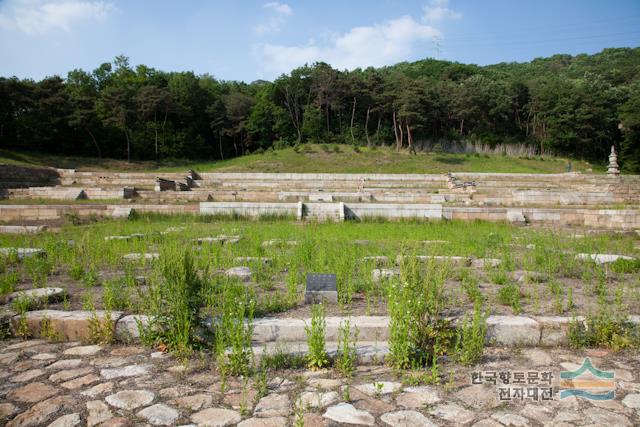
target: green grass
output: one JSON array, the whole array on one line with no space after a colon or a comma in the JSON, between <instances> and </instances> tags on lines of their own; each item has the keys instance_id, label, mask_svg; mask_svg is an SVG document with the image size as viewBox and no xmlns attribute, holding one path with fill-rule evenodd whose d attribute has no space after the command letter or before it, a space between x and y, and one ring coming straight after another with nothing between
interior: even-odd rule
<instances>
[{"instance_id":1,"label":"green grass","mask_svg":"<svg viewBox=\"0 0 640 427\"><path fill-rule=\"evenodd\" d=\"M157 163L150 161L139 161L128 163L122 160L58 156L0 150L0 162L30 166L49 166L82 170L177 172L191 169L201 172L263 172L318 173L322 172L343 173L430 173L435 174L449 172L544 173L564 173L568 159L548 157L540 158L511 157L498 155L452 154L430 152L413 155L406 152L398 153L387 147L370 150L361 147L357 153L351 146L340 146L339 153L323 150L321 145L308 145L297 152L291 148L276 151L268 150L262 154L253 154L222 161L211 161L201 162L169 160ZM604 172L604 167L577 160L571 160L574 171L584 172L591 168L596 172Z\"/></svg>"}]
</instances>

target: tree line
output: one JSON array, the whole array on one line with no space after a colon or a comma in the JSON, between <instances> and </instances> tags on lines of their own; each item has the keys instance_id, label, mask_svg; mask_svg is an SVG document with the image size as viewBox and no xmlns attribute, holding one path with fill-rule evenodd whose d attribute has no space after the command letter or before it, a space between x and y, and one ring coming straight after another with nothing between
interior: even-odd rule
<instances>
[{"instance_id":1,"label":"tree line","mask_svg":"<svg viewBox=\"0 0 640 427\"><path fill-rule=\"evenodd\" d=\"M321 62L300 67L272 81L251 82L221 81L210 75L196 75L192 72L165 72L141 65L132 68L127 57L121 55L90 72L75 68L65 78L54 76L37 81L15 78L0 78L0 145L5 148L52 153L145 160L175 158L225 159L248 153L304 143L339 143L371 146L390 145L399 150L412 151L441 142L470 141L493 145L501 143L533 145L539 153L554 153L603 162L613 144L618 149L624 169L640 173L640 48L612 48L593 55L556 55L523 63L503 63L484 67L431 59L385 67L341 71Z\"/></svg>"}]
</instances>

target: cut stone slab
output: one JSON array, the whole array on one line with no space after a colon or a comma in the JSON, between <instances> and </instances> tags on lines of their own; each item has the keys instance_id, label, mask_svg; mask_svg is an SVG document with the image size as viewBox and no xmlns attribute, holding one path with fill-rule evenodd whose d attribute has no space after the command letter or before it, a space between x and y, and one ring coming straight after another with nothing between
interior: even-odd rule
<instances>
[{"instance_id":1,"label":"cut stone slab","mask_svg":"<svg viewBox=\"0 0 640 427\"><path fill-rule=\"evenodd\" d=\"M522 353L528 359L536 366L553 366L554 362L553 358L545 351L541 349L536 348L526 349Z\"/></svg>"},{"instance_id":2,"label":"cut stone slab","mask_svg":"<svg viewBox=\"0 0 640 427\"><path fill-rule=\"evenodd\" d=\"M138 412L136 415L147 420L150 424L162 426L173 425L180 415L179 411L164 404L159 403L146 408Z\"/></svg>"},{"instance_id":3,"label":"cut stone slab","mask_svg":"<svg viewBox=\"0 0 640 427\"><path fill-rule=\"evenodd\" d=\"M103 394L109 393L113 390L114 384L113 382L105 382L107 383L102 383L94 386L82 392L81 394L88 397L93 398Z\"/></svg>"},{"instance_id":4,"label":"cut stone slab","mask_svg":"<svg viewBox=\"0 0 640 427\"><path fill-rule=\"evenodd\" d=\"M369 396L374 396L390 394L399 390L402 388L402 384L397 382L379 381L379 382L363 384L358 385L354 386L354 388Z\"/></svg>"},{"instance_id":5,"label":"cut stone slab","mask_svg":"<svg viewBox=\"0 0 640 427\"><path fill-rule=\"evenodd\" d=\"M97 400L86 402L88 414L87 421L87 426L90 427L101 423L108 420L113 416L107 405L101 401Z\"/></svg>"},{"instance_id":6,"label":"cut stone slab","mask_svg":"<svg viewBox=\"0 0 640 427\"><path fill-rule=\"evenodd\" d=\"M473 385L464 388L454 393L455 397L460 401L465 403L467 405L479 409L490 409L499 405L500 403L495 392L495 388L487 387L483 385Z\"/></svg>"},{"instance_id":7,"label":"cut stone slab","mask_svg":"<svg viewBox=\"0 0 640 427\"><path fill-rule=\"evenodd\" d=\"M511 346L536 346L540 342L541 332L541 328L540 324L531 318L520 316L489 316L486 321L487 327L487 341L498 345Z\"/></svg>"},{"instance_id":8,"label":"cut stone slab","mask_svg":"<svg viewBox=\"0 0 640 427\"><path fill-rule=\"evenodd\" d=\"M592 407L594 408L585 409L584 413L595 425L606 426L610 426L623 427L632 426L632 424L626 416L599 408Z\"/></svg>"},{"instance_id":9,"label":"cut stone slab","mask_svg":"<svg viewBox=\"0 0 640 427\"><path fill-rule=\"evenodd\" d=\"M97 375L92 373L72 380L67 381L61 384L62 387L69 390L75 390L86 386L94 383L100 380L100 377Z\"/></svg>"},{"instance_id":10,"label":"cut stone slab","mask_svg":"<svg viewBox=\"0 0 640 427\"><path fill-rule=\"evenodd\" d=\"M634 260L635 258L628 256L612 254L592 254L580 253L575 256L576 259L585 261L590 260L594 261L597 264L603 264L612 263L620 259L625 260Z\"/></svg>"},{"instance_id":11,"label":"cut stone slab","mask_svg":"<svg viewBox=\"0 0 640 427\"><path fill-rule=\"evenodd\" d=\"M60 288L38 288L34 289L28 289L11 293L5 297L6 303L19 299L22 300L27 300L29 307L34 307L41 306L42 304L59 301L64 297L64 289ZM2 298L0 297L0 303Z\"/></svg>"},{"instance_id":12,"label":"cut stone slab","mask_svg":"<svg viewBox=\"0 0 640 427\"><path fill-rule=\"evenodd\" d=\"M18 260L22 260L26 258L35 257L42 257L46 256L46 252L42 249L38 248L14 248L8 247L10 248L0 248L0 254L7 256L12 256L14 253Z\"/></svg>"},{"instance_id":13,"label":"cut stone slab","mask_svg":"<svg viewBox=\"0 0 640 427\"><path fill-rule=\"evenodd\" d=\"M11 377L10 380L12 382L21 383L30 381L44 374L46 372L41 369L31 369Z\"/></svg>"},{"instance_id":14,"label":"cut stone slab","mask_svg":"<svg viewBox=\"0 0 640 427\"><path fill-rule=\"evenodd\" d=\"M288 425L287 418L283 417L273 417L271 418L253 418L247 419L237 424L237 427L285 427Z\"/></svg>"},{"instance_id":15,"label":"cut stone slab","mask_svg":"<svg viewBox=\"0 0 640 427\"><path fill-rule=\"evenodd\" d=\"M285 416L289 416L292 412L291 403L289 397L285 394L271 394L260 399L254 411L254 416L262 418Z\"/></svg>"},{"instance_id":16,"label":"cut stone slab","mask_svg":"<svg viewBox=\"0 0 640 427\"><path fill-rule=\"evenodd\" d=\"M429 413L434 416L441 418L454 424L455 425L461 425L469 423L474 420L475 416L473 412L469 411L458 405L453 403L444 403L446 404L441 404L430 410Z\"/></svg>"},{"instance_id":17,"label":"cut stone slab","mask_svg":"<svg viewBox=\"0 0 640 427\"><path fill-rule=\"evenodd\" d=\"M47 369L52 370L67 369L71 369L76 368L82 364L82 360L80 359L64 359L53 363L47 367Z\"/></svg>"},{"instance_id":18,"label":"cut stone slab","mask_svg":"<svg viewBox=\"0 0 640 427\"><path fill-rule=\"evenodd\" d=\"M487 268L489 267L494 268L499 266L502 264L502 260L498 259L489 258L487 259L476 259L472 260L472 267L481 269L482 268Z\"/></svg>"},{"instance_id":19,"label":"cut stone slab","mask_svg":"<svg viewBox=\"0 0 640 427\"><path fill-rule=\"evenodd\" d=\"M159 253L131 253L123 256L124 261L138 261L142 260L151 261L158 259L160 257Z\"/></svg>"},{"instance_id":20,"label":"cut stone slab","mask_svg":"<svg viewBox=\"0 0 640 427\"><path fill-rule=\"evenodd\" d=\"M0 233L11 234L36 234L44 231L48 228L42 225L40 226L35 226L13 225L4 225L0 227Z\"/></svg>"},{"instance_id":21,"label":"cut stone slab","mask_svg":"<svg viewBox=\"0 0 640 427\"><path fill-rule=\"evenodd\" d=\"M35 427L44 425L48 419L61 410L72 407L76 402L71 396L58 396L46 400L36 404L20 414L6 424L7 427Z\"/></svg>"},{"instance_id":22,"label":"cut stone slab","mask_svg":"<svg viewBox=\"0 0 640 427\"><path fill-rule=\"evenodd\" d=\"M491 418L506 426L521 427L526 427L530 425L530 423L527 419L522 416L515 414L503 412L498 412L491 415Z\"/></svg>"},{"instance_id":23,"label":"cut stone slab","mask_svg":"<svg viewBox=\"0 0 640 427\"><path fill-rule=\"evenodd\" d=\"M209 408L192 414L190 418L192 422L198 425L198 427L223 427L233 425L238 423L241 421L241 417L239 413L232 410L221 408Z\"/></svg>"},{"instance_id":24,"label":"cut stone slab","mask_svg":"<svg viewBox=\"0 0 640 427\"><path fill-rule=\"evenodd\" d=\"M337 403L341 399L336 391L326 392L314 391L316 392L305 392L300 395L300 404L304 411L309 408L316 409L322 409L330 405Z\"/></svg>"},{"instance_id":25,"label":"cut stone slab","mask_svg":"<svg viewBox=\"0 0 640 427\"><path fill-rule=\"evenodd\" d=\"M400 269L373 269L372 272L372 282L378 282L400 276Z\"/></svg>"},{"instance_id":26,"label":"cut stone slab","mask_svg":"<svg viewBox=\"0 0 640 427\"><path fill-rule=\"evenodd\" d=\"M87 341L91 339L92 333L91 326L96 320L103 324L112 323L114 328L116 320L122 316L122 312L114 312L108 313L104 311L100 310L94 312L88 311L39 310L27 312L24 316L30 335L38 338L41 334L41 327L44 319L48 319L49 326L54 333L60 336L62 340L69 341ZM11 319L11 327L14 334L20 329L20 318L17 316Z\"/></svg>"},{"instance_id":27,"label":"cut stone slab","mask_svg":"<svg viewBox=\"0 0 640 427\"><path fill-rule=\"evenodd\" d=\"M369 412L356 409L353 405L346 403L341 403L337 405L329 407L323 416L333 421L340 423L359 425L374 425L376 419Z\"/></svg>"},{"instance_id":28,"label":"cut stone slab","mask_svg":"<svg viewBox=\"0 0 640 427\"><path fill-rule=\"evenodd\" d=\"M10 400L26 403L34 403L39 402L57 394L59 390L49 385L39 382L34 382L12 390L7 395Z\"/></svg>"},{"instance_id":29,"label":"cut stone slab","mask_svg":"<svg viewBox=\"0 0 640 427\"><path fill-rule=\"evenodd\" d=\"M203 408L211 405L213 401L213 396L208 394L200 393L194 395L188 396L178 397L170 402L182 408L189 409L193 411L197 411Z\"/></svg>"},{"instance_id":30,"label":"cut stone slab","mask_svg":"<svg viewBox=\"0 0 640 427\"><path fill-rule=\"evenodd\" d=\"M88 367L80 368L68 370L62 370L55 373L49 376L49 381L54 382L61 382L69 380L92 372L92 368Z\"/></svg>"},{"instance_id":31,"label":"cut stone slab","mask_svg":"<svg viewBox=\"0 0 640 427\"><path fill-rule=\"evenodd\" d=\"M56 359L58 356L56 354L52 353L38 353L31 357L32 359L37 360L47 360Z\"/></svg>"},{"instance_id":32,"label":"cut stone slab","mask_svg":"<svg viewBox=\"0 0 640 427\"><path fill-rule=\"evenodd\" d=\"M128 315L119 319L116 324L115 336L118 341L127 343L140 341L140 327L144 328L150 324L151 318L145 315Z\"/></svg>"},{"instance_id":33,"label":"cut stone slab","mask_svg":"<svg viewBox=\"0 0 640 427\"><path fill-rule=\"evenodd\" d=\"M108 369L103 369L99 372L103 377L107 379L122 378L139 376L148 374L150 370L151 366L149 365L131 365L123 367Z\"/></svg>"},{"instance_id":34,"label":"cut stone slab","mask_svg":"<svg viewBox=\"0 0 640 427\"><path fill-rule=\"evenodd\" d=\"M406 408L421 409L428 405L432 405L438 403L442 400L438 393L436 388L428 386L419 386L417 387L408 387L403 390L403 393L399 394L396 399L396 403L400 406Z\"/></svg>"},{"instance_id":35,"label":"cut stone slab","mask_svg":"<svg viewBox=\"0 0 640 427\"><path fill-rule=\"evenodd\" d=\"M89 346L84 346L72 347L68 349L63 352L64 355L81 356L85 356L94 355L101 351L102 351L102 346L98 345L87 345Z\"/></svg>"},{"instance_id":36,"label":"cut stone slab","mask_svg":"<svg viewBox=\"0 0 640 427\"><path fill-rule=\"evenodd\" d=\"M112 218L116 219L121 218L128 218L130 217L133 210L133 208L129 207L117 207L113 210L112 214Z\"/></svg>"},{"instance_id":37,"label":"cut stone slab","mask_svg":"<svg viewBox=\"0 0 640 427\"><path fill-rule=\"evenodd\" d=\"M110 405L120 409L132 410L142 406L145 406L151 403L155 397L153 392L146 390L124 390L106 397L105 399Z\"/></svg>"},{"instance_id":38,"label":"cut stone slab","mask_svg":"<svg viewBox=\"0 0 640 427\"><path fill-rule=\"evenodd\" d=\"M622 403L626 406L630 408L636 409L640 409L640 394L629 394L625 396L625 397L622 401Z\"/></svg>"},{"instance_id":39,"label":"cut stone slab","mask_svg":"<svg viewBox=\"0 0 640 427\"><path fill-rule=\"evenodd\" d=\"M242 281L247 282L251 280L252 275L251 271L249 267L233 267L226 270L225 273L226 276L232 278L237 278Z\"/></svg>"},{"instance_id":40,"label":"cut stone slab","mask_svg":"<svg viewBox=\"0 0 640 427\"><path fill-rule=\"evenodd\" d=\"M58 418L47 427L72 427L78 425L81 421L80 414L76 413L65 415Z\"/></svg>"},{"instance_id":41,"label":"cut stone slab","mask_svg":"<svg viewBox=\"0 0 640 427\"><path fill-rule=\"evenodd\" d=\"M568 343L568 330L572 318L568 317L552 316L537 316L535 319L541 327L541 332L540 345L546 347L554 347L563 346ZM575 319L578 322L584 322L584 316L576 316Z\"/></svg>"},{"instance_id":42,"label":"cut stone slab","mask_svg":"<svg viewBox=\"0 0 640 427\"><path fill-rule=\"evenodd\" d=\"M431 421L425 416L419 412L415 411L398 411L394 412L386 413L381 416L381 420L386 424L392 427L436 427L437 425Z\"/></svg>"}]
</instances>

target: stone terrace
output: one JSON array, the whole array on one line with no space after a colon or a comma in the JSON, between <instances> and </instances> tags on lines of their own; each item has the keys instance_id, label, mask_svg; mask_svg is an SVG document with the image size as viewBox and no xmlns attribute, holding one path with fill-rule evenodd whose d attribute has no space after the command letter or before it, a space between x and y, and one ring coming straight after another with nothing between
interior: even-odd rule
<instances>
[{"instance_id":1,"label":"stone terrace","mask_svg":"<svg viewBox=\"0 0 640 427\"><path fill-rule=\"evenodd\" d=\"M21 188L7 187L15 178L3 183L2 195L7 199L96 200L93 204L31 206L27 203L0 206L3 220L9 222L44 221L62 218L66 214L110 216L125 216L132 210L169 213L240 214L251 216L270 214L286 214L300 218L342 220L346 218L372 216L393 218L408 217L439 219L485 220L631 230L640 228L640 176L613 176L575 173L559 174L502 174L460 173L444 175L410 174L344 174L198 173L194 172L153 174L148 173L82 172L72 170L56 170L57 178L51 181L50 174L41 174L52 184L33 186L28 182ZM113 204L126 199L127 205Z\"/></svg>"}]
</instances>

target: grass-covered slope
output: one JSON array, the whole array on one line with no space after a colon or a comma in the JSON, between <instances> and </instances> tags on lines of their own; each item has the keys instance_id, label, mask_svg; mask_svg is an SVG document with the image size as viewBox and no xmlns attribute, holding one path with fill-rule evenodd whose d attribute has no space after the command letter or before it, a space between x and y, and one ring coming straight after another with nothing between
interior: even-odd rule
<instances>
[{"instance_id":1,"label":"grass-covered slope","mask_svg":"<svg viewBox=\"0 0 640 427\"><path fill-rule=\"evenodd\" d=\"M200 162L188 161L134 162L128 163L121 160L46 155L0 150L0 163L7 163L36 166L46 166L84 170L94 170L167 172L192 169L202 172L278 172L319 173L441 173L461 171L468 172L555 173L565 172L565 168L569 160L561 158L533 158L472 154L420 153L413 155L406 152L398 153L388 147L369 150L362 148L356 151L350 146L341 146L308 145L296 151L291 148L275 151L269 150L264 153L247 155L224 161L206 161ZM596 172L602 171L601 167L591 165L583 161L571 160L573 171L587 172L593 167Z\"/></svg>"}]
</instances>

